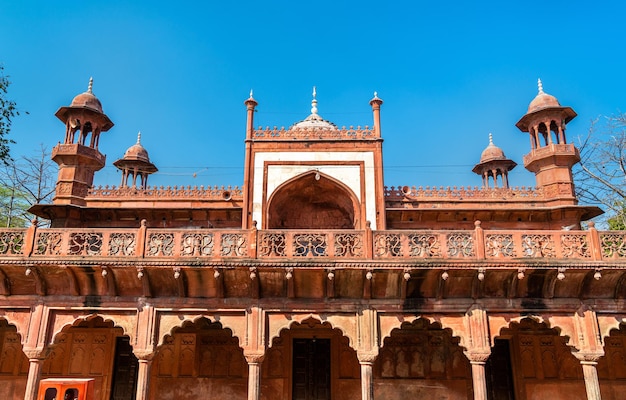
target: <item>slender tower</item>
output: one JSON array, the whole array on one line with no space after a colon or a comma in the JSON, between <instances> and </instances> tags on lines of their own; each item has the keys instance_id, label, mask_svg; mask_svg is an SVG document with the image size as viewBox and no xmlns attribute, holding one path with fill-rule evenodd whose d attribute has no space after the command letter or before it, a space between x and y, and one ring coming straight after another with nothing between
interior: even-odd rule
<instances>
[{"instance_id":1,"label":"slender tower","mask_svg":"<svg viewBox=\"0 0 626 400\"><path fill-rule=\"evenodd\" d=\"M75 97L70 106L60 108L55 114L66 126L66 130L64 142L57 145L52 151L52 158L59 166L59 171L54 200L54 204L67 204L84 206L88 189L92 186L95 172L104 167L106 158L98 149L100 133L107 131L113 126L113 122L103 112L101 103L92 92L93 79L90 79L87 91Z\"/></svg>"},{"instance_id":2,"label":"slender tower","mask_svg":"<svg viewBox=\"0 0 626 400\"><path fill-rule=\"evenodd\" d=\"M522 132L528 132L530 136L531 151L523 159L525 168L535 173L537 187L543 189L545 197L556 205L565 205L578 204L575 195L572 171L572 166L581 160L577 147L567 143L565 134L566 126L577 115L572 108L561 106L556 98L544 92L541 80L538 80L538 94L531 102L526 113L516 125Z\"/></svg>"}]
</instances>

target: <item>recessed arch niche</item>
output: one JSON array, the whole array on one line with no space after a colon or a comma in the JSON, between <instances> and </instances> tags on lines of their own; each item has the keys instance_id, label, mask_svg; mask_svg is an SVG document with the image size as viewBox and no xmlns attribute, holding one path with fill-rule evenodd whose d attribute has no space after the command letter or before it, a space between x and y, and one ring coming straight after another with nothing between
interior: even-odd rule
<instances>
[{"instance_id":1,"label":"recessed arch niche","mask_svg":"<svg viewBox=\"0 0 626 400\"><path fill-rule=\"evenodd\" d=\"M357 198L349 188L341 182L329 176L316 171L309 171L286 182L277 188L268 201L266 229L361 229L361 213L360 204Z\"/></svg>"}]
</instances>

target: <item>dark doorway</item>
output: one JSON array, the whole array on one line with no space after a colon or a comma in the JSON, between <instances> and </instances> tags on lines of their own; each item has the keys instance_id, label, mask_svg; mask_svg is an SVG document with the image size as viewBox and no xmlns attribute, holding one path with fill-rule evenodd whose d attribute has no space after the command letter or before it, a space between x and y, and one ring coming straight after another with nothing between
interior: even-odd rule
<instances>
[{"instance_id":1,"label":"dark doorway","mask_svg":"<svg viewBox=\"0 0 626 400\"><path fill-rule=\"evenodd\" d=\"M132 351L132 347L128 337L127 336L117 337L115 355L111 395L111 400L134 400L136 396L136 390L138 366L138 361Z\"/></svg>"},{"instance_id":2,"label":"dark doorway","mask_svg":"<svg viewBox=\"0 0 626 400\"><path fill-rule=\"evenodd\" d=\"M292 400L330 400L330 339L312 339L293 339L293 385Z\"/></svg>"},{"instance_id":3,"label":"dark doorway","mask_svg":"<svg viewBox=\"0 0 626 400\"><path fill-rule=\"evenodd\" d=\"M491 354L486 364L486 371L488 398L490 400L514 400L515 398L510 354L509 341L505 339L496 339Z\"/></svg>"}]
</instances>

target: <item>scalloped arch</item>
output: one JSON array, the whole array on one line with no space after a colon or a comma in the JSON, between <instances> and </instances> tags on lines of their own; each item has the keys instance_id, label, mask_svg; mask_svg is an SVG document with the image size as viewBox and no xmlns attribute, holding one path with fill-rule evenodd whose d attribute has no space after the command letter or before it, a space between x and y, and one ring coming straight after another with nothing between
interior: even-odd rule
<instances>
[{"instance_id":1,"label":"scalloped arch","mask_svg":"<svg viewBox=\"0 0 626 400\"><path fill-rule=\"evenodd\" d=\"M544 324L547 329L553 330L560 336L567 338L566 345L571 348L576 349L576 346L573 341L573 338L575 334L573 324L570 325L563 320L553 317L545 317L541 315L522 315L509 318L490 316L490 335L491 343L494 343L495 338L501 335L503 329L513 329L521 324L525 320L530 320L537 324ZM573 319L573 317L565 317L568 318Z\"/></svg>"},{"instance_id":2,"label":"scalloped arch","mask_svg":"<svg viewBox=\"0 0 626 400\"><path fill-rule=\"evenodd\" d=\"M159 325L158 341L156 347L162 346L166 335L173 335L175 331L183 327L186 323L195 324L202 318L206 319L211 323L219 323L223 329L229 329L234 337L238 339L239 345L242 349L245 347L245 328L246 320L245 316L213 315L205 313L200 314L186 315L165 315L160 318Z\"/></svg>"},{"instance_id":3,"label":"scalloped arch","mask_svg":"<svg viewBox=\"0 0 626 400\"><path fill-rule=\"evenodd\" d=\"M108 322L112 323L114 328L121 328L124 336L128 336L131 343L135 343L134 327L136 326L136 319L135 317L107 314L97 312L91 314L74 317L70 320L64 320L60 318L55 318L54 325L48 340L47 339L47 344L53 344L56 337L66 329L74 326L78 326L81 322L92 320L100 317L104 322Z\"/></svg>"},{"instance_id":4,"label":"scalloped arch","mask_svg":"<svg viewBox=\"0 0 626 400\"><path fill-rule=\"evenodd\" d=\"M459 338L459 346L466 350L467 346L464 339L467 336L464 324L464 316L454 317L440 317L425 315L421 315L417 316L413 315L389 315L385 316L380 316L380 332L381 332L379 345L381 349L384 347L384 339L391 337L391 333L396 329L402 329L402 324L412 324L421 319L426 321L430 324L437 324L444 330L450 330L452 338L453 337Z\"/></svg>"},{"instance_id":5,"label":"scalloped arch","mask_svg":"<svg viewBox=\"0 0 626 400\"><path fill-rule=\"evenodd\" d=\"M270 333L268 339L268 348L272 347L273 339L279 337L284 330L289 330L296 324L301 324L306 320L311 319L320 322L321 324L328 323L332 329L336 329L340 331L342 335L348 338L350 347L356 351L355 343L357 343L356 332L356 318L352 315L349 317L345 316L318 314L311 313L307 314L303 314L293 315L288 318L285 315L283 320L277 321L270 320Z\"/></svg>"},{"instance_id":6,"label":"scalloped arch","mask_svg":"<svg viewBox=\"0 0 626 400\"><path fill-rule=\"evenodd\" d=\"M6 321L10 325L15 327L18 335L19 335L21 344L23 346L25 345L24 341L26 337L26 333L28 332L28 318L18 318L22 314L28 315L28 313L16 313L4 310L0 310L0 318Z\"/></svg>"}]
</instances>

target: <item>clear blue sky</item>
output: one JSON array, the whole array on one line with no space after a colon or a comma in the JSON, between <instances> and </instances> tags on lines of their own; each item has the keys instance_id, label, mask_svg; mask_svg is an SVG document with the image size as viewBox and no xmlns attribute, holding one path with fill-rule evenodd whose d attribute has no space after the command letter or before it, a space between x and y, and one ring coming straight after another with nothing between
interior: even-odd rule
<instances>
[{"instance_id":1,"label":"clear blue sky","mask_svg":"<svg viewBox=\"0 0 626 400\"><path fill-rule=\"evenodd\" d=\"M541 77L546 92L557 97L562 105L571 106L580 116L569 125L568 140L586 133L591 118L626 110L626 62L624 20L626 3L620 1L598 2L546 1L441 2L409 1L158 1L144 2L110 1L3 1L0 10L0 60L11 79L10 97L31 114L17 118L12 129L13 155L32 154L41 142L50 148L64 138L64 126L53 116L58 108L69 104L74 96L86 90L89 78L94 77L94 91L115 126L101 137L100 150L107 155L107 167L96 174L96 184L119 185L120 175L112 165L136 140L138 130L154 164L161 170L149 182L158 185L242 185L246 112L243 103L252 88L259 104L255 125L288 126L310 114L311 86L317 86L319 114L338 125L372 125L370 101L375 90L385 102L382 111L386 185L480 185L480 178L471 172L492 131L495 143L520 165L510 175L511 185L534 185L534 177L522 167L522 156L529 151L529 138L514 127L537 92L536 80Z\"/></svg>"}]
</instances>

